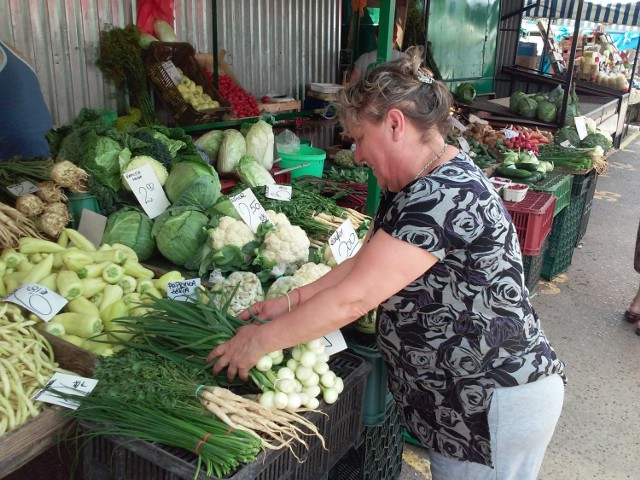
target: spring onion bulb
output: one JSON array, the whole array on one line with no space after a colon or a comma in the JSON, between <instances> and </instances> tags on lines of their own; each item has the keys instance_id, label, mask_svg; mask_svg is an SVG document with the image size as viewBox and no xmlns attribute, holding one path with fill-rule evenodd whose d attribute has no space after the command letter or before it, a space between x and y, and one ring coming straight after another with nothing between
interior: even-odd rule
<instances>
[{"instance_id":1,"label":"spring onion bulb","mask_svg":"<svg viewBox=\"0 0 640 480\"><path fill-rule=\"evenodd\" d=\"M310 368L311 368L316 364L317 360L316 354L312 351L307 350L302 353L299 360L300 364L305 367Z\"/></svg>"},{"instance_id":2,"label":"spring onion bulb","mask_svg":"<svg viewBox=\"0 0 640 480\"><path fill-rule=\"evenodd\" d=\"M270 371L273 365L273 361L272 358L268 355L262 356L256 365L256 369L262 372L266 372Z\"/></svg>"}]
</instances>

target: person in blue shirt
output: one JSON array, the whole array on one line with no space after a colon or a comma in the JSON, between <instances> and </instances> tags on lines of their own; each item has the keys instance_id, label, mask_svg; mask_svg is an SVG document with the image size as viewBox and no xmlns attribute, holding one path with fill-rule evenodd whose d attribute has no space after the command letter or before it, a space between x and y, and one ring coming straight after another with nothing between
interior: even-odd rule
<instances>
[{"instance_id":1,"label":"person in blue shirt","mask_svg":"<svg viewBox=\"0 0 640 480\"><path fill-rule=\"evenodd\" d=\"M5 161L17 156L21 156L25 158L50 156L50 149L45 135L52 127L51 116L44 99L35 71L19 53L4 42L0 41L0 161Z\"/></svg>"}]
</instances>

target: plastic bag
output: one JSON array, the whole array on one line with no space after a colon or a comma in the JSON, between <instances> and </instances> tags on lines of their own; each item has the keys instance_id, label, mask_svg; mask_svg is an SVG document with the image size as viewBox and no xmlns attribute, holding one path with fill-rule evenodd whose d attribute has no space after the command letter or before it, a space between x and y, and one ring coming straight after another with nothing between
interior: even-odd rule
<instances>
[{"instance_id":1,"label":"plastic bag","mask_svg":"<svg viewBox=\"0 0 640 480\"><path fill-rule=\"evenodd\" d=\"M275 138L277 150L282 153L289 153L294 154L298 152L300 148L300 138L291 131L287 129L278 134Z\"/></svg>"}]
</instances>

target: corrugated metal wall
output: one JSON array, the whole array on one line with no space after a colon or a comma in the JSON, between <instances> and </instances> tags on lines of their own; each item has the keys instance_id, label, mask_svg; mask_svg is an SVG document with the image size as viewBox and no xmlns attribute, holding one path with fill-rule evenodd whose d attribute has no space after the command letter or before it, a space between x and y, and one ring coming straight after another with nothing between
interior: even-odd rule
<instances>
[{"instance_id":1,"label":"corrugated metal wall","mask_svg":"<svg viewBox=\"0 0 640 480\"><path fill-rule=\"evenodd\" d=\"M272 92L303 98L305 84L311 82L335 82L337 78L341 0L217 0L218 47L228 50L227 60L246 89L257 95ZM136 0L0 0L0 38L23 52L35 67L55 125L62 125L71 122L82 107L111 109L116 107L115 93L112 86L104 82L102 74L95 64L100 30L107 24L120 27L135 21ZM212 0L175 0L175 29L179 40L191 43L197 51L212 52Z\"/></svg>"},{"instance_id":2,"label":"corrugated metal wall","mask_svg":"<svg viewBox=\"0 0 640 480\"><path fill-rule=\"evenodd\" d=\"M102 74L96 65L99 31L104 24L125 25L132 22L135 0L0 0L0 38L20 50L34 66L55 125L65 124L74 119L81 107L100 108L115 108L114 88L104 82Z\"/></svg>"},{"instance_id":3,"label":"corrugated metal wall","mask_svg":"<svg viewBox=\"0 0 640 480\"><path fill-rule=\"evenodd\" d=\"M501 7L501 18L505 18L499 22L499 35L498 46L496 56L496 79L494 83L495 94L497 98L505 97L510 95L511 81L511 77L501 73L501 67L514 65L518 43L522 15L520 14L509 16L512 12L515 12L522 8L524 0L502 0Z\"/></svg>"}]
</instances>

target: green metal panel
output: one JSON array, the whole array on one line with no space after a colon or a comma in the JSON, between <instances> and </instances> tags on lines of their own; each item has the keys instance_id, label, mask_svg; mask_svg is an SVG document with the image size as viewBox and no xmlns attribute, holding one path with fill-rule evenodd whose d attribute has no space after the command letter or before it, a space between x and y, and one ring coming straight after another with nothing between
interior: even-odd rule
<instances>
[{"instance_id":1,"label":"green metal panel","mask_svg":"<svg viewBox=\"0 0 640 480\"><path fill-rule=\"evenodd\" d=\"M430 4L428 38L433 48L433 55L444 80L448 83L451 89L463 81L468 81L474 84L478 93L487 93L493 91L500 7L500 0L431 0Z\"/></svg>"}]
</instances>

